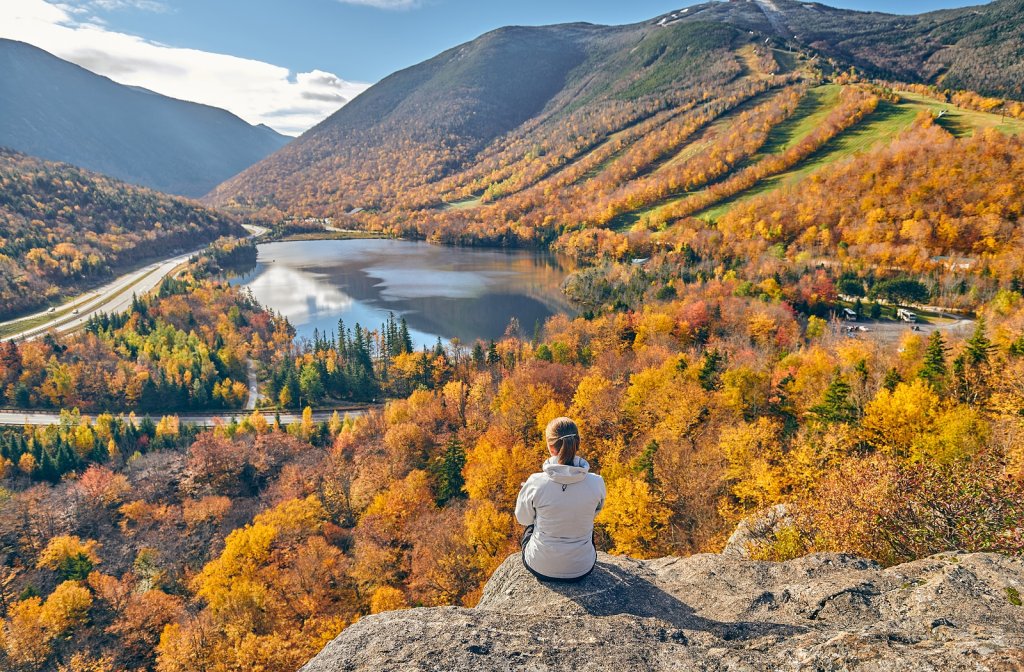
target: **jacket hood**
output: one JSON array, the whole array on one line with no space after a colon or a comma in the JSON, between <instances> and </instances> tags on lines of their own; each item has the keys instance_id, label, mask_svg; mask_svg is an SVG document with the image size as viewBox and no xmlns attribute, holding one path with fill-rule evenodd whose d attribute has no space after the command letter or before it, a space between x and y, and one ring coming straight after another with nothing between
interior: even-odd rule
<instances>
[{"instance_id":1,"label":"jacket hood","mask_svg":"<svg viewBox=\"0 0 1024 672\"><path fill-rule=\"evenodd\" d=\"M543 472L552 480L561 484L568 484L580 482L585 479L589 471L589 463L578 456L575 456L573 465L562 465L557 462L557 457L551 457L543 463Z\"/></svg>"}]
</instances>

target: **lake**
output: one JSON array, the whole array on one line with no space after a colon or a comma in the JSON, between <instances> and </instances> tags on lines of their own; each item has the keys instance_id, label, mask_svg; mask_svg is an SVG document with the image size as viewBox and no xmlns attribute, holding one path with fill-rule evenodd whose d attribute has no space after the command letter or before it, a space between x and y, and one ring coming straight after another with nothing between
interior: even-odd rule
<instances>
[{"instance_id":1,"label":"lake","mask_svg":"<svg viewBox=\"0 0 1024 672\"><path fill-rule=\"evenodd\" d=\"M572 311L560 288L568 272L559 259L544 252L445 247L412 241L375 239L313 240L276 242L259 245L256 267L231 282L248 287L261 304L286 316L295 327L299 337L311 337L314 331L333 333L340 318L349 329L356 323L375 330L387 319L389 312L405 317L417 348L457 337L462 343L501 338L512 318L517 318L524 336L532 335L535 323L542 323L553 314Z\"/></svg>"}]
</instances>

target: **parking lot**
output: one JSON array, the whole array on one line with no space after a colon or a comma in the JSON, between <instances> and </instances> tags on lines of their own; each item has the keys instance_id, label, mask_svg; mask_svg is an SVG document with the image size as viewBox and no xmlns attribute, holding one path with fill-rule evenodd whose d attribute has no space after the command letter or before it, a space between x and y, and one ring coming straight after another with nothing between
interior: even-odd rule
<instances>
[{"instance_id":1,"label":"parking lot","mask_svg":"<svg viewBox=\"0 0 1024 672\"><path fill-rule=\"evenodd\" d=\"M927 337L932 331L939 330L951 334L969 333L974 328L974 320L956 316L927 316L919 315L917 322L911 323L893 319L881 319L877 320L865 319L856 321L836 320L833 327L837 336L852 338L871 338L884 343L898 343L905 333L915 332Z\"/></svg>"}]
</instances>

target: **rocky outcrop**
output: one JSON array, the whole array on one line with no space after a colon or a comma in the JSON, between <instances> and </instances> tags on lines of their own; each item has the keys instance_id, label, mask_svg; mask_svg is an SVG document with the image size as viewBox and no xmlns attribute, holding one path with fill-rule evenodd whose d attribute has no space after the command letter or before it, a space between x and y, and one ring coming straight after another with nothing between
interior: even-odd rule
<instances>
[{"instance_id":1,"label":"rocky outcrop","mask_svg":"<svg viewBox=\"0 0 1024 672\"><path fill-rule=\"evenodd\" d=\"M723 555L745 558L750 557L750 548L771 543L780 529L793 523L790 506L786 504L777 504L741 521L727 541L722 551Z\"/></svg>"},{"instance_id":2,"label":"rocky outcrop","mask_svg":"<svg viewBox=\"0 0 1024 672\"><path fill-rule=\"evenodd\" d=\"M303 672L366 670L868 670L889 671L1024 670L1024 560L997 555L947 553L886 569L864 559L838 554L818 554L782 563L756 562L717 554L643 561L600 554L598 568L578 584L541 584L524 569L518 556L510 556L492 576L477 608L442 607L386 612L364 618L343 632L303 668Z\"/></svg>"}]
</instances>

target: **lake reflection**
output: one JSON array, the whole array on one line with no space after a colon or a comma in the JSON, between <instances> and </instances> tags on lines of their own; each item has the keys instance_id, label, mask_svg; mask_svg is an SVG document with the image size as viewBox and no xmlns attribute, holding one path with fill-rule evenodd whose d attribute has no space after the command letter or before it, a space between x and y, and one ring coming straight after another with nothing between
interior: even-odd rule
<instances>
[{"instance_id":1,"label":"lake reflection","mask_svg":"<svg viewBox=\"0 0 1024 672\"><path fill-rule=\"evenodd\" d=\"M572 311L560 290L566 273L557 260L547 253L443 247L417 242L390 240L320 240L279 242L259 245L256 268L232 282L247 286L262 304L283 314L293 323L300 337L310 337L315 329L329 333L335 331L340 318L351 328L356 322L371 329L379 327L390 311L405 317L416 345L432 345L439 336L446 340L457 337L464 343L501 337L513 316L529 336L535 324L558 312Z\"/></svg>"}]
</instances>

